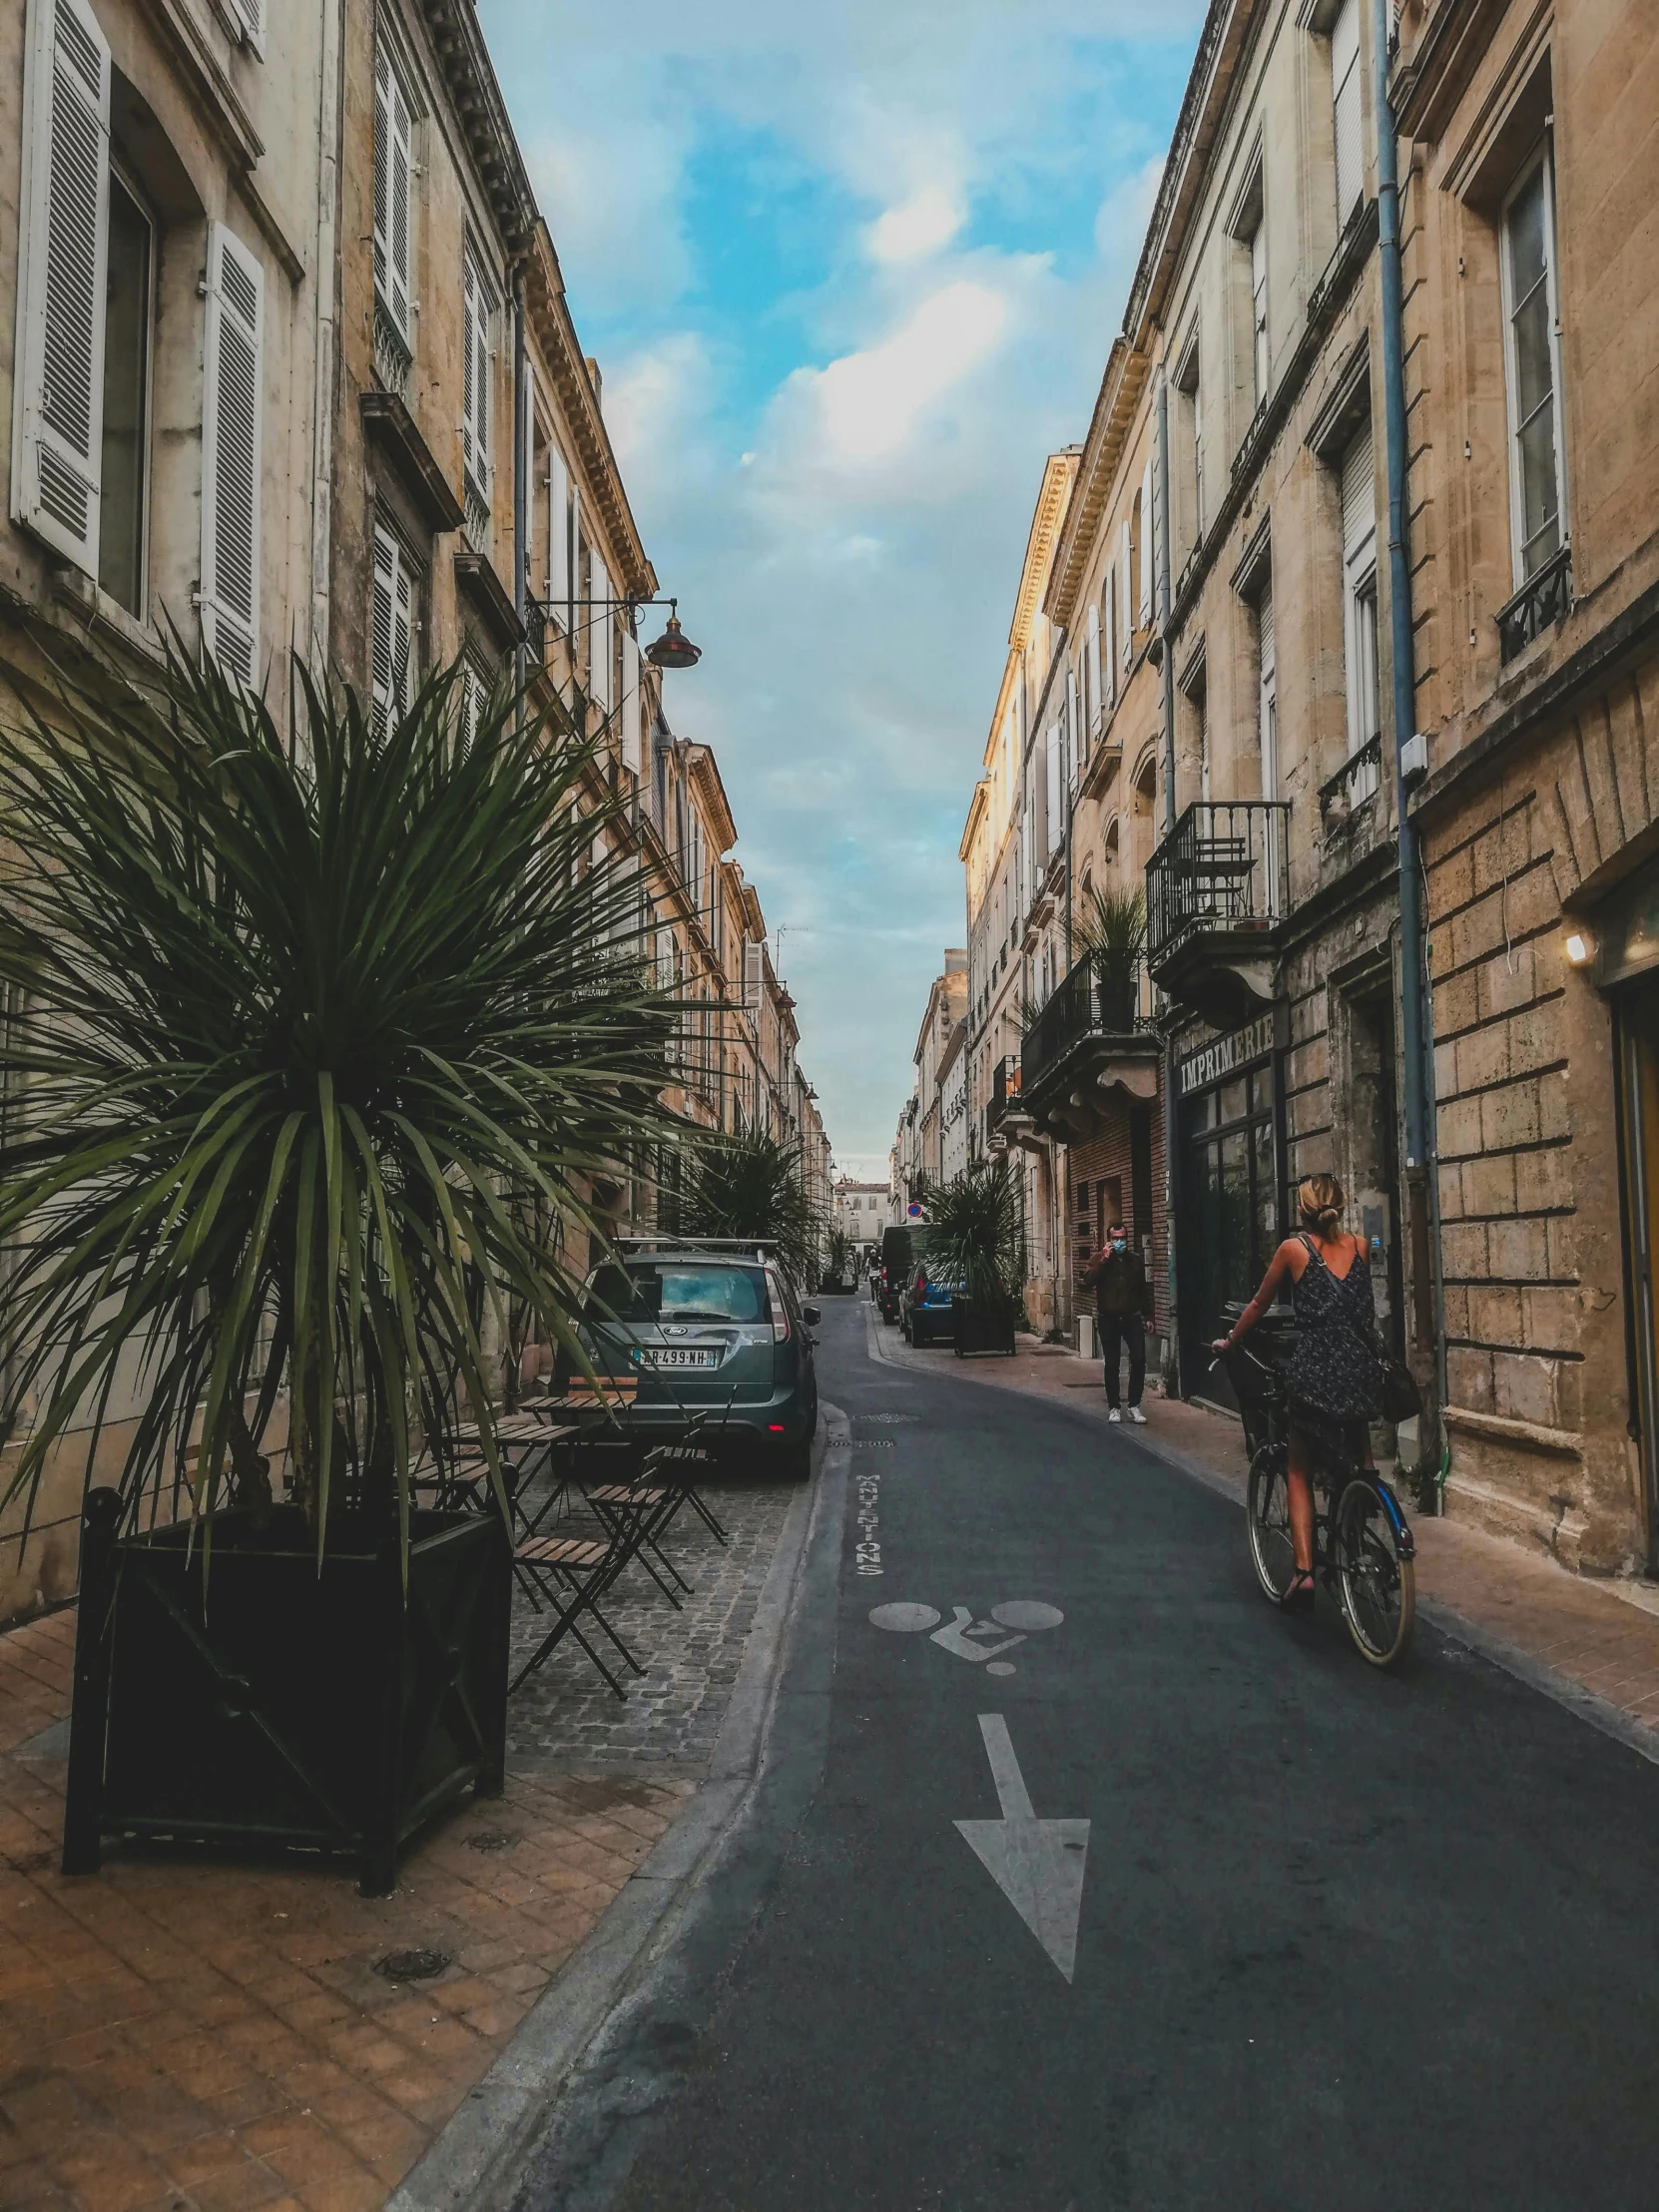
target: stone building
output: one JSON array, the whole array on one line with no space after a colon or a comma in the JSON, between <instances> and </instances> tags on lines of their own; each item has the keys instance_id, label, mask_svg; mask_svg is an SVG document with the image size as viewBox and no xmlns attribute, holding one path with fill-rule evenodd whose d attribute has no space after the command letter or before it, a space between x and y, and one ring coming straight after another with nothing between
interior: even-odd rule
<instances>
[{"instance_id":1,"label":"stone building","mask_svg":"<svg viewBox=\"0 0 1659 2212\"><path fill-rule=\"evenodd\" d=\"M876 1246L888 1219L888 1188L885 1183L865 1182L842 1176L833 1183L833 1222L856 1247Z\"/></svg>"},{"instance_id":2,"label":"stone building","mask_svg":"<svg viewBox=\"0 0 1659 2212\"><path fill-rule=\"evenodd\" d=\"M287 17L274 36L261 0L181 0L164 12L123 0L30 0L6 10L0 30L0 143L11 148L0 206L0 425L10 497L0 541L0 713L10 722L57 668L99 682L141 686L161 669L169 627L242 678L267 677L278 716L287 708L289 638L306 639L324 487L317 463L320 330L334 242L324 141L332 134L333 79L324 65L338 21L328 5ZM73 1436L43 1485L27 1547L8 1542L0 1578L0 1621L74 1588L85 1439ZM125 1454L137 1399L111 1397L98 1472Z\"/></svg>"},{"instance_id":3,"label":"stone building","mask_svg":"<svg viewBox=\"0 0 1659 2212\"><path fill-rule=\"evenodd\" d=\"M1445 1350L1446 1511L1550 1549L1570 1566L1659 1571L1659 1427L1653 1263L1659 1183L1659 11L1639 0L1535 6L1406 0L1389 82L1402 150L1418 728L1428 735L1428 776L1414 799L1428 886Z\"/></svg>"}]
</instances>

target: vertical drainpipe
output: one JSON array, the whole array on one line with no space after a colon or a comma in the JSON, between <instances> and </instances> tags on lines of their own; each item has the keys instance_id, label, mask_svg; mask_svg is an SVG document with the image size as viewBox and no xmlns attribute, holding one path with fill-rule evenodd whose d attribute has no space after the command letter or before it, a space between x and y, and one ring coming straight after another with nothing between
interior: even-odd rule
<instances>
[{"instance_id":1,"label":"vertical drainpipe","mask_svg":"<svg viewBox=\"0 0 1659 2212\"><path fill-rule=\"evenodd\" d=\"M1172 575L1169 418L1168 385L1161 366L1158 373L1157 416L1158 459L1156 505L1162 516L1156 586L1161 660L1166 838L1173 834L1176 819L1175 683L1171 629ZM1165 1363L1174 1393L1183 1396L1190 1381L1181 1375L1180 1356L1178 1245L1177 1226L1180 1197L1180 1169L1176 1054L1173 1034L1165 1041L1163 1119L1165 1165L1167 1292L1170 1334Z\"/></svg>"},{"instance_id":2,"label":"vertical drainpipe","mask_svg":"<svg viewBox=\"0 0 1659 2212\"><path fill-rule=\"evenodd\" d=\"M1426 1025L1420 852L1400 764L1415 721L1414 662L1407 527L1407 433L1403 370L1403 292L1398 201L1397 136L1388 95L1388 0L1373 0L1373 32L1378 148L1382 328L1388 511L1392 730L1394 750L1400 954L1401 1049L1405 1147L1405 1193L1411 1264L1413 1343L1418 1355L1435 1351L1440 1341L1431 1252L1428 1181L1432 1158Z\"/></svg>"},{"instance_id":3,"label":"vertical drainpipe","mask_svg":"<svg viewBox=\"0 0 1659 2212\"><path fill-rule=\"evenodd\" d=\"M331 645L331 590L333 441L340 273L337 252L342 53L340 0L324 0L320 21L319 64L319 163L313 303L315 342L313 390L310 585L307 661L317 683L326 681Z\"/></svg>"},{"instance_id":4,"label":"vertical drainpipe","mask_svg":"<svg viewBox=\"0 0 1659 2212\"><path fill-rule=\"evenodd\" d=\"M525 633L528 593L528 490L530 457L529 392L526 344L524 262L518 261L512 276L514 372L513 513L514 610L519 632L515 653L515 696L520 724L523 716L523 699L527 678L527 655Z\"/></svg>"}]
</instances>

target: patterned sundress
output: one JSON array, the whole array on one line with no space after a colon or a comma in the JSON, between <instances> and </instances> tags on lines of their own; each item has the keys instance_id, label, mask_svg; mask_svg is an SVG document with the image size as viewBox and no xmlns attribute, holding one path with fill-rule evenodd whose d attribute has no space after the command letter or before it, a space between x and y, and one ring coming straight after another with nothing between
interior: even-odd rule
<instances>
[{"instance_id":1,"label":"patterned sundress","mask_svg":"<svg viewBox=\"0 0 1659 2212\"><path fill-rule=\"evenodd\" d=\"M1368 1258L1362 1245L1345 1277L1335 1277L1311 1237L1303 1237L1311 1259L1292 1292L1298 1342L1286 1375L1290 1423L1318 1449L1365 1459L1368 1425L1382 1417L1382 1369L1376 1324L1374 1293Z\"/></svg>"}]
</instances>

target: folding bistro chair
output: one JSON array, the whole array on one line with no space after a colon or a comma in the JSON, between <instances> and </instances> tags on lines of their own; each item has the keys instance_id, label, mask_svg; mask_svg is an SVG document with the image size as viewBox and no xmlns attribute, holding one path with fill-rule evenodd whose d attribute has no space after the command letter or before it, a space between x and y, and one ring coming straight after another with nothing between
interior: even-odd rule
<instances>
[{"instance_id":1,"label":"folding bistro chair","mask_svg":"<svg viewBox=\"0 0 1659 2212\"><path fill-rule=\"evenodd\" d=\"M674 1508L663 1521L664 1528L682 1503L689 1504L724 1548L729 1537L695 1485L698 1477L707 1475L715 1465L716 1447L728 1430L736 1393L735 1384L716 1420L716 1408L708 1407L692 1417L679 1440L653 1447L646 1452L642 1472L646 1480L672 1489L676 1494Z\"/></svg>"},{"instance_id":2,"label":"folding bistro chair","mask_svg":"<svg viewBox=\"0 0 1659 2212\"><path fill-rule=\"evenodd\" d=\"M637 1676L645 1670L601 1611L600 1601L639 1547L638 1525L620 1521L599 1537L534 1533L521 1539L514 1547L514 1571L529 1598L533 1610L539 1613L544 1602L554 1614L551 1628L509 1686L509 1696L542 1665L567 1634L572 1635L617 1696L625 1700L625 1690L584 1633L580 1621L587 1614Z\"/></svg>"}]
</instances>

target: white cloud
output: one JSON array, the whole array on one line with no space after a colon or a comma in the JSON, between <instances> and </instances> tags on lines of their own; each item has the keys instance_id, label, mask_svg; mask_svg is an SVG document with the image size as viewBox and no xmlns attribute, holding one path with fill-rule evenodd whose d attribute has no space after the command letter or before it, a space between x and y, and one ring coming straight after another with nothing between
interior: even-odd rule
<instances>
[{"instance_id":1,"label":"white cloud","mask_svg":"<svg viewBox=\"0 0 1659 2212\"><path fill-rule=\"evenodd\" d=\"M866 251L877 264L892 265L908 263L935 254L954 238L965 222L965 209L960 199L939 184L925 186L902 205L886 210L866 233Z\"/></svg>"},{"instance_id":2,"label":"white cloud","mask_svg":"<svg viewBox=\"0 0 1659 2212\"><path fill-rule=\"evenodd\" d=\"M822 440L825 459L854 466L882 460L905 444L925 420L932 405L976 369L1008 329L1009 311L1007 297L983 283L964 279L951 283L922 300L899 329L875 346L845 354L821 370L799 369L790 382L809 404L813 436Z\"/></svg>"}]
</instances>

